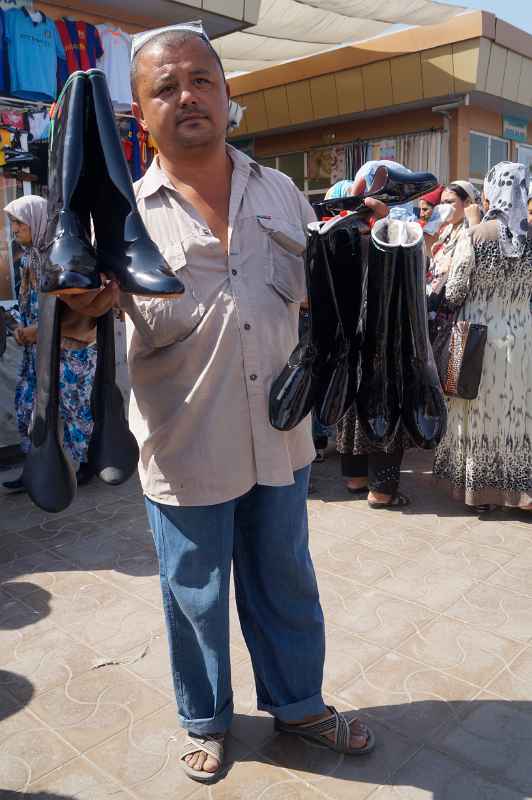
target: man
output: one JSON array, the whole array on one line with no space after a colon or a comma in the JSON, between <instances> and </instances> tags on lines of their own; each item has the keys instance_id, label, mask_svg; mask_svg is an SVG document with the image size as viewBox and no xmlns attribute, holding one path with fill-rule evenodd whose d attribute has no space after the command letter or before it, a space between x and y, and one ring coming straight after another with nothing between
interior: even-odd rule
<instances>
[{"instance_id":1,"label":"man","mask_svg":"<svg viewBox=\"0 0 532 800\"><path fill-rule=\"evenodd\" d=\"M259 708L271 712L279 729L313 738L343 753L364 753L373 748L373 735L360 721L348 721L323 703L321 688L324 653L323 617L308 547L306 504L309 466L315 454L307 420L288 434L273 430L268 421L268 392L296 343L299 305L306 293L302 254L306 224L314 217L310 206L286 176L261 166L225 143L229 93L220 61L203 34L177 27L144 40L132 63L133 112L142 127L152 133L160 154L136 188L139 209L153 239L186 285L185 295L175 300L150 300L122 295L120 301L128 314L129 362L133 394L130 423L141 444L140 474L158 555L177 703L181 722L190 734L180 762L190 778L210 782L223 774L223 737L232 719L229 649L229 580L233 564L238 612L255 673ZM101 314L115 301L117 290L112 285L94 297L68 301L86 313Z\"/></svg>"}]
</instances>

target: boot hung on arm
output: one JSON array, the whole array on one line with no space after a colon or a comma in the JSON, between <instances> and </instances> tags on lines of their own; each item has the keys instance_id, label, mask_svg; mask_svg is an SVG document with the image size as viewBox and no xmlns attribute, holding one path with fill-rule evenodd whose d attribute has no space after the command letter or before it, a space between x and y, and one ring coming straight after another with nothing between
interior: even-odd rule
<instances>
[{"instance_id":1,"label":"boot hung on arm","mask_svg":"<svg viewBox=\"0 0 532 800\"><path fill-rule=\"evenodd\" d=\"M404 426L417 446L426 449L434 449L444 436L447 422L447 408L429 340L426 298L426 258L422 228L416 223L402 222L401 261L401 304L402 326L401 346L402 352L402 386L401 415Z\"/></svg>"},{"instance_id":2,"label":"boot hung on arm","mask_svg":"<svg viewBox=\"0 0 532 800\"><path fill-rule=\"evenodd\" d=\"M388 444L396 434L400 420L399 390L401 371L401 351L396 345L400 337L400 293L400 245L398 237L403 224L385 219L376 223L372 230L369 244L367 282L367 305L361 361L361 377L356 402L359 421L370 442Z\"/></svg>"},{"instance_id":3,"label":"boot hung on arm","mask_svg":"<svg viewBox=\"0 0 532 800\"><path fill-rule=\"evenodd\" d=\"M42 272L41 291L50 294L74 294L99 288L101 284L96 255L90 240L90 189L87 174L91 167L87 157L86 124L86 110L88 81L86 73L77 71L70 76L55 106L52 116L49 150L48 243L47 257Z\"/></svg>"},{"instance_id":4,"label":"boot hung on arm","mask_svg":"<svg viewBox=\"0 0 532 800\"><path fill-rule=\"evenodd\" d=\"M111 310L97 320L97 362L95 378L91 398L91 408L94 424L88 451L88 469L106 483L114 485L123 483L133 475L138 464L139 452L137 441L129 429L124 412L124 404L122 394L116 383L114 324L114 313Z\"/></svg>"},{"instance_id":5,"label":"boot hung on arm","mask_svg":"<svg viewBox=\"0 0 532 800\"><path fill-rule=\"evenodd\" d=\"M22 479L30 497L37 506L48 512L59 512L68 507L74 498L76 491L76 479L74 467L66 456L60 441L59 420L59 381L61 333L60 328L61 304L56 297L41 294L39 304L39 331L37 347L37 388L30 434L31 446L24 463Z\"/></svg>"},{"instance_id":6,"label":"boot hung on arm","mask_svg":"<svg viewBox=\"0 0 532 800\"><path fill-rule=\"evenodd\" d=\"M87 109L87 139L90 148L91 162L91 186L92 198L91 211L94 224L99 270L108 276L116 279L122 291L147 297L176 296L184 292L183 284L173 272L150 237L138 211L130 174L116 126L113 109L104 73L96 69L87 71L89 90Z\"/></svg>"}]
</instances>

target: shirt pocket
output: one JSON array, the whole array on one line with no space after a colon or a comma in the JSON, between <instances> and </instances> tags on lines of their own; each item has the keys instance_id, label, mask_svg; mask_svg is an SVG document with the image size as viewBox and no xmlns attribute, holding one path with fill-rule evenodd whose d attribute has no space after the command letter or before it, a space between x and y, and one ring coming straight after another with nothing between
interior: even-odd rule
<instances>
[{"instance_id":1,"label":"shirt pocket","mask_svg":"<svg viewBox=\"0 0 532 800\"><path fill-rule=\"evenodd\" d=\"M186 257L182 245L178 243L161 248L161 252L171 269L177 274L184 284L185 293L177 298L157 298L146 300L135 298L136 309L140 313L143 324L136 325L139 331L149 342L152 347L165 347L185 340L190 336L200 323L205 313L205 306L199 299L191 272L187 265Z\"/></svg>"},{"instance_id":2,"label":"shirt pocket","mask_svg":"<svg viewBox=\"0 0 532 800\"><path fill-rule=\"evenodd\" d=\"M266 234L268 238L268 255L266 277L266 282L288 303L300 303L306 298L307 292L303 257L306 246L306 236L300 227L280 218L272 218L257 216L257 220L261 228Z\"/></svg>"}]
</instances>

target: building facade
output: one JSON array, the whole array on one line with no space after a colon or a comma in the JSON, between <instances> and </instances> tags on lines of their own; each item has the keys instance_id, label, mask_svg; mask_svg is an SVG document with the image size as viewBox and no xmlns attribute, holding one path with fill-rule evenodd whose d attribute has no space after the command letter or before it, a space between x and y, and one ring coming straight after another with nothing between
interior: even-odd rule
<instances>
[{"instance_id":1,"label":"building facade","mask_svg":"<svg viewBox=\"0 0 532 800\"><path fill-rule=\"evenodd\" d=\"M446 24L421 28L414 28L230 79L232 94L246 109L241 127L231 136L235 144L252 153L261 162L278 168L289 174L310 199L318 199L333 181L352 176L358 165L369 158L392 158L414 169L430 169L443 181L460 178L472 180L478 187L490 166L504 159L522 160L532 168L532 36L485 12L475 12L453 18Z\"/></svg>"}]
</instances>

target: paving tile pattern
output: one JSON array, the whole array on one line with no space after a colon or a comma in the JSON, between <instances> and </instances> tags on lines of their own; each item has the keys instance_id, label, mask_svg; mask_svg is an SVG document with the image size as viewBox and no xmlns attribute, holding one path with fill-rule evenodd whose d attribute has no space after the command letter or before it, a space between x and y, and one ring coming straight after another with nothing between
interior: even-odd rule
<instances>
[{"instance_id":1,"label":"paving tile pattern","mask_svg":"<svg viewBox=\"0 0 532 800\"><path fill-rule=\"evenodd\" d=\"M155 555L137 479L118 488L94 482L81 490L72 507L57 516L39 511L23 496L0 496L0 799L25 797L43 800L318 800L524 800L532 796L532 518L517 510L474 515L432 486L429 454L413 453L405 461L401 487L413 498L412 507L399 512L374 511L343 488L337 456L331 451L324 464L313 467L314 492L309 498L310 539L327 625L327 653L324 681L325 701L366 720L375 730L379 746L370 757L348 758L275 733L270 716L257 711L251 667L232 600L231 619L235 720L226 746L230 770L225 779L209 789L187 779L176 762L184 734L177 725Z\"/></svg>"}]
</instances>

